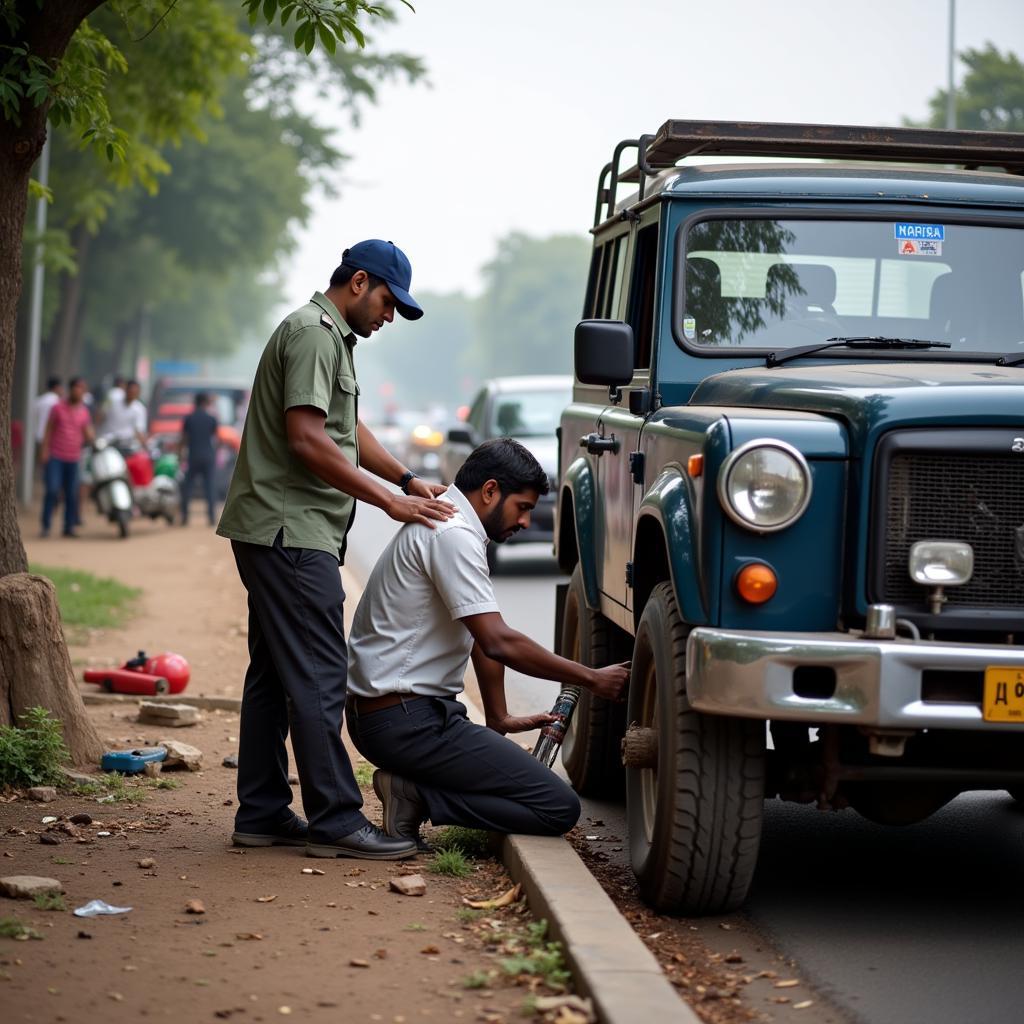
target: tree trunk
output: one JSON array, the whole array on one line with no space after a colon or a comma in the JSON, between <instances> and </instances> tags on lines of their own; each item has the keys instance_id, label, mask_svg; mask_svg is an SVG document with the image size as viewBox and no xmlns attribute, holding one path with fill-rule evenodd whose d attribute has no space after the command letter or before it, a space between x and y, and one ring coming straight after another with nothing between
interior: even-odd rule
<instances>
[{"instance_id":1,"label":"tree trunk","mask_svg":"<svg viewBox=\"0 0 1024 1024\"><path fill-rule=\"evenodd\" d=\"M29 706L47 706L63 723L65 739L76 763L95 764L103 747L87 715L75 685L52 585L42 578L23 574L28 564L18 528L11 440L11 404L18 304L22 285L22 251L29 176L45 140L48 104L24 100L17 121L0 118L0 721L13 721ZM49 0L43 3L5 4L9 17L0 18L0 49L24 46L30 55L56 67L77 27L104 0Z\"/></svg>"},{"instance_id":2,"label":"tree trunk","mask_svg":"<svg viewBox=\"0 0 1024 1024\"><path fill-rule=\"evenodd\" d=\"M58 311L51 339L47 347L50 368L52 373L65 378L82 373L79 364L81 344L81 320L83 305L83 283L85 275L87 258L91 237L85 225L81 224L75 229L72 241L77 266L75 272L64 272L59 283L60 297Z\"/></svg>"},{"instance_id":3,"label":"tree trunk","mask_svg":"<svg viewBox=\"0 0 1024 1024\"><path fill-rule=\"evenodd\" d=\"M61 626L55 588L50 580L38 575L18 573L0 578L0 724L16 724L30 707L43 706L63 725L64 739L75 765L98 765L104 747L87 714L76 684Z\"/></svg>"}]
</instances>

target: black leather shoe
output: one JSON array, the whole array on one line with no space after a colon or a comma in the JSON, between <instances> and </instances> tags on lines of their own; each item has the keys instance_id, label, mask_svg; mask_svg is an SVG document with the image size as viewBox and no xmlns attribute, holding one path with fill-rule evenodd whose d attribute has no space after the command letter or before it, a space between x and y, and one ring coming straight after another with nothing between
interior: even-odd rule
<instances>
[{"instance_id":1,"label":"black leather shoe","mask_svg":"<svg viewBox=\"0 0 1024 1024\"><path fill-rule=\"evenodd\" d=\"M232 836L232 845L247 847L265 847L278 845L289 846L305 846L308 840L308 824L305 819L296 815L286 823L264 832L247 832L235 831Z\"/></svg>"},{"instance_id":2,"label":"black leather shoe","mask_svg":"<svg viewBox=\"0 0 1024 1024\"><path fill-rule=\"evenodd\" d=\"M383 830L391 836L419 839L419 829L421 824L427 817L427 808L415 785L406 779L384 770L376 770L373 776L373 789L383 805Z\"/></svg>"},{"instance_id":3,"label":"black leather shoe","mask_svg":"<svg viewBox=\"0 0 1024 1024\"><path fill-rule=\"evenodd\" d=\"M418 851L414 840L389 836L376 826L368 823L360 829L327 843L317 843L311 842L306 844L306 856L327 858L346 857L375 860L391 860L408 858L416 855Z\"/></svg>"}]
</instances>

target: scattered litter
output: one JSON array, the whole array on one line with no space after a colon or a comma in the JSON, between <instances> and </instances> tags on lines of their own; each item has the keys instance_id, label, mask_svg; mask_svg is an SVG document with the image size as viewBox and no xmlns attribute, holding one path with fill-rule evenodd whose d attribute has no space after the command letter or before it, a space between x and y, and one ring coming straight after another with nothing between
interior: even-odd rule
<instances>
[{"instance_id":1,"label":"scattered litter","mask_svg":"<svg viewBox=\"0 0 1024 1024\"><path fill-rule=\"evenodd\" d=\"M270 903L278 898L276 894L272 895L268 895L259 897L256 898L256 902L263 903Z\"/></svg>"},{"instance_id":2,"label":"scattered litter","mask_svg":"<svg viewBox=\"0 0 1024 1024\"><path fill-rule=\"evenodd\" d=\"M236 933L236 939L244 941L260 941L264 938L262 934L253 932L247 932L243 933Z\"/></svg>"},{"instance_id":3,"label":"scattered litter","mask_svg":"<svg viewBox=\"0 0 1024 1024\"><path fill-rule=\"evenodd\" d=\"M301 868L301 873L308 875L313 875L324 876L326 871L317 868Z\"/></svg>"},{"instance_id":4,"label":"scattered litter","mask_svg":"<svg viewBox=\"0 0 1024 1024\"><path fill-rule=\"evenodd\" d=\"M103 830L96 833L98 837L109 837L112 833L109 831Z\"/></svg>"},{"instance_id":5,"label":"scattered litter","mask_svg":"<svg viewBox=\"0 0 1024 1024\"><path fill-rule=\"evenodd\" d=\"M59 819L55 816L51 815L47 815L41 819L41 823L45 825L54 823Z\"/></svg>"},{"instance_id":6,"label":"scattered litter","mask_svg":"<svg viewBox=\"0 0 1024 1024\"><path fill-rule=\"evenodd\" d=\"M545 1013L552 1011L557 1011L556 1021L577 1024L592 1024L596 1019L591 999L572 994L536 997L533 1004L538 1012Z\"/></svg>"},{"instance_id":7,"label":"scattered litter","mask_svg":"<svg viewBox=\"0 0 1024 1024\"><path fill-rule=\"evenodd\" d=\"M369 968L370 964L367 960L359 958L351 958L348 964L353 967L364 968Z\"/></svg>"},{"instance_id":8,"label":"scattered litter","mask_svg":"<svg viewBox=\"0 0 1024 1024\"><path fill-rule=\"evenodd\" d=\"M504 893L500 896L489 900L473 900L463 897L463 903L467 906L474 909L496 909L501 907L508 906L518 901L521 895L521 884L516 884L515 886Z\"/></svg>"},{"instance_id":9,"label":"scattered litter","mask_svg":"<svg viewBox=\"0 0 1024 1024\"><path fill-rule=\"evenodd\" d=\"M800 1010L805 1009L810 1007L814 1004L813 1000L805 1000L798 1003L793 1004L792 1008L795 1010Z\"/></svg>"},{"instance_id":10,"label":"scattered litter","mask_svg":"<svg viewBox=\"0 0 1024 1024\"><path fill-rule=\"evenodd\" d=\"M408 875L398 876L389 879L389 887L394 891L407 896L421 896L425 894L426 890L426 883L422 876L418 874L412 874Z\"/></svg>"},{"instance_id":11,"label":"scattered litter","mask_svg":"<svg viewBox=\"0 0 1024 1024\"><path fill-rule=\"evenodd\" d=\"M184 910L188 914L200 915L205 914L205 907L202 901L197 899L193 899L186 902Z\"/></svg>"},{"instance_id":12,"label":"scattered litter","mask_svg":"<svg viewBox=\"0 0 1024 1024\"><path fill-rule=\"evenodd\" d=\"M775 982L774 987L777 988L789 988L798 986L801 982L797 979L786 979Z\"/></svg>"},{"instance_id":13,"label":"scattered litter","mask_svg":"<svg viewBox=\"0 0 1024 1024\"><path fill-rule=\"evenodd\" d=\"M102 900L94 899L81 907L77 908L73 912L75 916L89 918L104 915L116 915L126 913L132 910L132 907L117 907L109 904Z\"/></svg>"}]
</instances>

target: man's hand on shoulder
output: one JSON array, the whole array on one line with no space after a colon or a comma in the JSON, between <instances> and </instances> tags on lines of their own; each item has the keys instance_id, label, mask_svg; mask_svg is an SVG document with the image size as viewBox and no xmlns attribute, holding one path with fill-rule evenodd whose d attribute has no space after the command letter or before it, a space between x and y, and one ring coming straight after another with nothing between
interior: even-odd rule
<instances>
[{"instance_id":1,"label":"man's hand on shoulder","mask_svg":"<svg viewBox=\"0 0 1024 1024\"><path fill-rule=\"evenodd\" d=\"M511 733L520 733L542 728L556 720L549 712L544 712L526 716L518 716L506 715L503 719L492 721L488 720L487 724L489 728L503 735Z\"/></svg>"},{"instance_id":2,"label":"man's hand on shoulder","mask_svg":"<svg viewBox=\"0 0 1024 1024\"><path fill-rule=\"evenodd\" d=\"M432 528L437 521L446 521L454 515L455 509L451 503L433 498L399 495L393 495L384 510L394 520L404 523L417 522Z\"/></svg>"},{"instance_id":3,"label":"man's hand on shoulder","mask_svg":"<svg viewBox=\"0 0 1024 1024\"><path fill-rule=\"evenodd\" d=\"M430 499L435 498L444 493L447 489L446 485L431 483L418 477L414 477L407 485L407 493L411 496L426 498Z\"/></svg>"},{"instance_id":4,"label":"man's hand on shoulder","mask_svg":"<svg viewBox=\"0 0 1024 1024\"><path fill-rule=\"evenodd\" d=\"M630 662L624 662L592 670L592 679L589 689L595 695L610 700L622 700L623 692L630 678Z\"/></svg>"}]
</instances>

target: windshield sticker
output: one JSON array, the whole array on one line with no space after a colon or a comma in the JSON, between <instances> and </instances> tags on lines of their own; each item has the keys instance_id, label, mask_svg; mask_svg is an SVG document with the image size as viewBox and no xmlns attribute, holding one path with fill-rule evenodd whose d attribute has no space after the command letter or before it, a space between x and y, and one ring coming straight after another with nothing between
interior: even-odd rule
<instances>
[{"instance_id":1,"label":"windshield sticker","mask_svg":"<svg viewBox=\"0 0 1024 1024\"><path fill-rule=\"evenodd\" d=\"M921 240L937 242L944 242L944 225L935 224L894 223L894 235L897 240L912 240L917 241Z\"/></svg>"},{"instance_id":2,"label":"windshield sticker","mask_svg":"<svg viewBox=\"0 0 1024 1024\"><path fill-rule=\"evenodd\" d=\"M942 252L942 242L924 239L918 240L905 239L897 242L899 255L941 256Z\"/></svg>"},{"instance_id":3,"label":"windshield sticker","mask_svg":"<svg viewBox=\"0 0 1024 1024\"><path fill-rule=\"evenodd\" d=\"M688 340L694 340L696 333L696 329L695 318L691 316L685 316L683 319L683 329L684 337Z\"/></svg>"}]
</instances>

